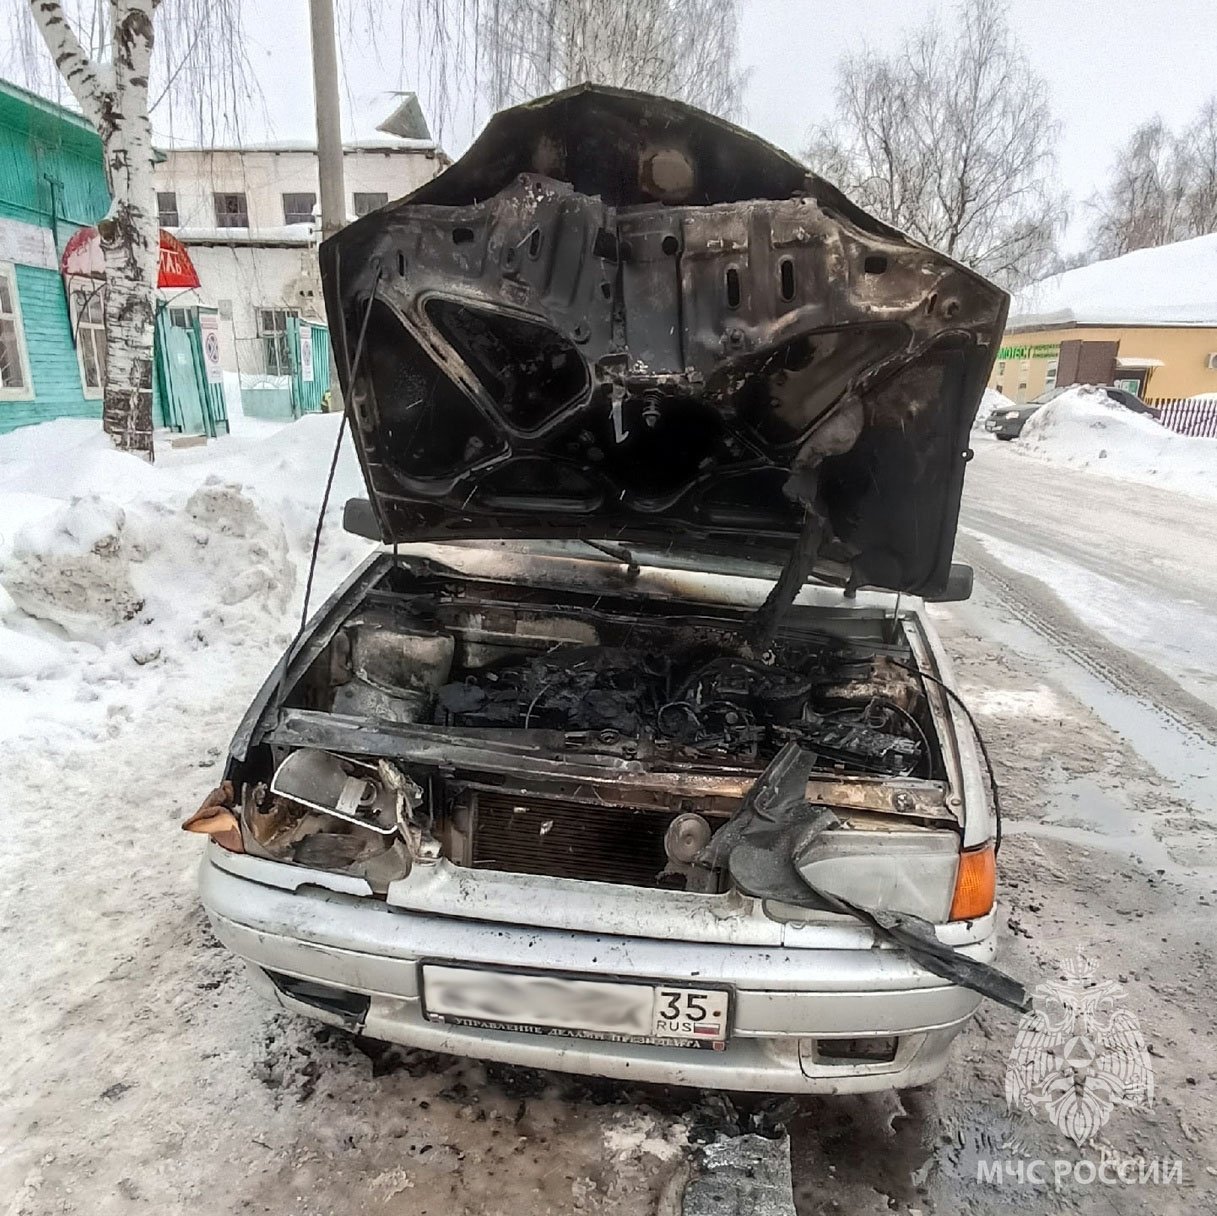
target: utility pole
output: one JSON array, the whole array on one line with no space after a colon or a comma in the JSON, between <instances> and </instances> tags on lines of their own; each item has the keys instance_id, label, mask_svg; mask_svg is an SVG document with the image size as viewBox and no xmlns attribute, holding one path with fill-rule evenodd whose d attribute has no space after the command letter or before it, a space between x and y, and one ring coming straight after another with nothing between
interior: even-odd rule
<instances>
[{"instance_id":1,"label":"utility pole","mask_svg":"<svg viewBox=\"0 0 1217 1216\"><path fill-rule=\"evenodd\" d=\"M321 233L323 239L332 236L346 224L343 156L333 0L309 0L316 129L320 189Z\"/></svg>"}]
</instances>

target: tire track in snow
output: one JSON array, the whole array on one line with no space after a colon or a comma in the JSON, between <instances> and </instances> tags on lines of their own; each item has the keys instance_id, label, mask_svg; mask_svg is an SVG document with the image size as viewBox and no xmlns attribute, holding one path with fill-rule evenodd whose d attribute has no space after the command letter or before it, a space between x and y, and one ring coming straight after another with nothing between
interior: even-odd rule
<instances>
[{"instance_id":1,"label":"tire track in snow","mask_svg":"<svg viewBox=\"0 0 1217 1216\"><path fill-rule=\"evenodd\" d=\"M1107 639L1083 623L1046 584L1003 565L974 540L962 534L956 539L960 556L973 566L979 580L1024 624L1051 643L1054 649L1123 695L1150 706L1155 713L1192 738L1204 744L1217 747L1217 710L1185 689L1160 669Z\"/></svg>"}]
</instances>

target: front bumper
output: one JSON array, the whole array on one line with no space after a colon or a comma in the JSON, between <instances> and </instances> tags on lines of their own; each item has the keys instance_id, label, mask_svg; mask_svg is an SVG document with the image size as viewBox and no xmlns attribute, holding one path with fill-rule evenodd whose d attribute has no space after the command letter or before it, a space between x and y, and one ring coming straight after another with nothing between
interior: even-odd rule
<instances>
[{"instance_id":1,"label":"front bumper","mask_svg":"<svg viewBox=\"0 0 1217 1216\"><path fill-rule=\"evenodd\" d=\"M677 942L528 927L406 912L369 898L305 887L289 892L224 870L207 856L201 868L200 894L218 938L251 966L255 985L286 1008L402 1045L514 1064L628 1080L763 1092L857 1092L922 1085L936 1078L947 1064L949 1044L980 1003L976 993L942 982L896 950L766 947ZM447 1025L426 1020L420 998L420 960L489 965L612 980L648 980L732 988L731 1038L722 1051L673 1048ZM822 1060L815 1044L822 1039L855 1039L896 1036L895 1058L886 1061ZM311 981L337 993L363 994L357 1013L299 998L282 977ZM963 949L973 957L989 961L995 952L991 916L981 939Z\"/></svg>"}]
</instances>

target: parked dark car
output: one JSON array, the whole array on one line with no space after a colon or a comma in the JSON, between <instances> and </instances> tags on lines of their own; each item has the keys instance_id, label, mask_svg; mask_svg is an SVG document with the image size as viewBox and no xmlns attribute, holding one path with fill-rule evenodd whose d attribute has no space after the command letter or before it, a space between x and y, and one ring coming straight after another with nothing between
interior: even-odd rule
<instances>
[{"instance_id":1,"label":"parked dark car","mask_svg":"<svg viewBox=\"0 0 1217 1216\"><path fill-rule=\"evenodd\" d=\"M1012 440L1019 436L1030 417L1044 405L1050 402L1067 390L1065 385L1048 390L1030 402L1013 409L994 411L985 422L984 429L1000 440ZM1114 402L1135 412L1157 417L1157 410L1126 389L1106 385L1102 386L1086 386L1100 389ZM1072 385L1067 387L1075 388L1080 386Z\"/></svg>"}]
</instances>

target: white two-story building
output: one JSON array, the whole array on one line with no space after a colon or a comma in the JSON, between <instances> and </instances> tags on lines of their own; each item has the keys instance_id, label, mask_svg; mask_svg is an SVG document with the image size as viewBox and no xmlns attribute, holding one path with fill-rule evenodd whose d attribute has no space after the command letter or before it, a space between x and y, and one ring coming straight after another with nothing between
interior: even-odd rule
<instances>
[{"instance_id":1,"label":"white two-story building","mask_svg":"<svg viewBox=\"0 0 1217 1216\"><path fill-rule=\"evenodd\" d=\"M243 392L279 389L292 370L293 346L287 337L290 317L325 322L317 262L319 184L316 148L309 143L268 143L255 145L163 148L163 159L155 168L160 225L182 239L198 272L201 288L170 301L171 315L187 322L188 310L200 304L216 308L223 370L237 373ZM344 144L344 174L348 216L354 219L408 193L436 175L449 161L432 139L387 136Z\"/></svg>"}]
</instances>

